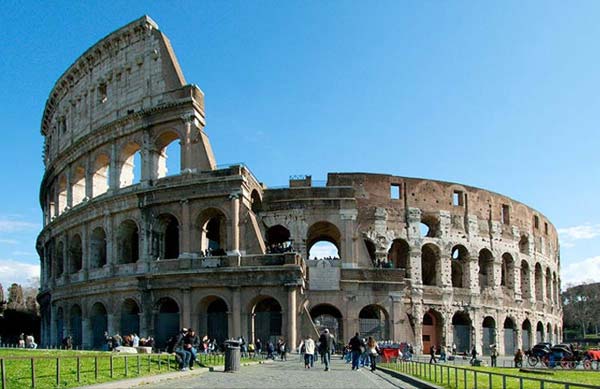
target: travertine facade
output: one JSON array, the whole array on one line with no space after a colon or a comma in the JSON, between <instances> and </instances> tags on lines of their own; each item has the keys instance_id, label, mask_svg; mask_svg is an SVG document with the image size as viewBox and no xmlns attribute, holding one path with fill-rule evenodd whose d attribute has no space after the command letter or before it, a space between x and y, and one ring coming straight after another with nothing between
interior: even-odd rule
<instances>
[{"instance_id":1,"label":"travertine facade","mask_svg":"<svg viewBox=\"0 0 600 389\"><path fill-rule=\"evenodd\" d=\"M40 302L43 314L42 342L51 346L70 333L83 347L100 347L104 331L156 336L159 346L180 326L193 327L218 339L242 335L249 339L282 336L295 345L301 335L326 325L345 341L355 332L414 343L418 349L434 344L456 344L461 351L473 344L484 353L492 342L508 353L534 342L534 337L558 341L561 337L562 312L559 300L559 250L556 230L542 214L505 196L459 184L378 174L330 173L325 186L313 186L310 177L291 178L289 189L267 189L245 165L217 167L204 126L204 95L198 87L186 83L168 41L151 19L143 17L105 37L80 57L58 80L48 99L42 123L46 170L39 195L46 222L37 242L42 266ZM312 246L322 241L333 243L340 259L308 260ZM180 146L180 172L167 172L168 145Z\"/></svg>"}]
</instances>

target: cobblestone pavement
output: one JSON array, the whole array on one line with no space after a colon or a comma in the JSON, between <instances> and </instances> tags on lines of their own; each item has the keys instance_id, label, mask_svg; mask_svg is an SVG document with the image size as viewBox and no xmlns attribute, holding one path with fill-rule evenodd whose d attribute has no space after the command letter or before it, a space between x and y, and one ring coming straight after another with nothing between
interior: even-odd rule
<instances>
[{"instance_id":1,"label":"cobblestone pavement","mask_svg":"<svg viewBox=\"0 0 600 389\"><path fill-rule=\"evenodd\" d=\"M367 368L363 368L358 371L352 371L349 364L346 364L338 358L332 359L332 369L326 373L322 364L316 363L313 369L306 370L303 363L298 356L291 356L287 362L277 361L271 363L242 367L239 373L210 372L194 377L184 378L143 386L144 389L149 388L267 388L353 388L412 388L414 387L383 372L372 372Z\"/></svg>"}]
</instances>

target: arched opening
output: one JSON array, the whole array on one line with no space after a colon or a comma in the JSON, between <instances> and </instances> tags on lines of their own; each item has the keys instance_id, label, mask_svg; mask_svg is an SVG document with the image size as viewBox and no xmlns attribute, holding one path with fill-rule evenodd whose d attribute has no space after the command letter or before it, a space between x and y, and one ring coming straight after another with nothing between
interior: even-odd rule
<instances>
[{"instance_id":1,"label":"arched opening","mask_svg":"<svg viewBox=\"0 0 600 389\"><path fill-rule=\"evenodd\" d=\"M440 251L438 247L432 244L428 243L423 246L421 250L421 263L422 281L423 285L429 285L434 286L439 284Z\"/></svg>"},{"instance_id":2,"label":"arched opening","mask_svg":"<svg viewBox=\"0 0 600 389\"><path fill-rule=\"evenodd\" d=\"M58 184L58 200L57 198L58 206L58 210L57 214L60 215L64 212L67 206L67 182L66 178L63 174L59 179Z\"/></svg>"},{"instance_id":3,"label":"arched opening","mask_svg":"<svg viewBox=\"0 0 600 389\"><path fill-rule=\"evenodd\" d=\"M117 246L118 264L125 264L136 263L139 259L139 234L137 224L132 220L124 220L119 226L117 232Z\"/></svg>"},{"instance_id":4,"label":"arched opening","mask_svg":"<svg viewBox=\"0 0 600 389\"><path fill-rule=\"evenodd\" d=\"M266 232L267 244L267 253L281 253L290 252L293 250L292 246L292 242L290 232L287 228L281 225L274 225L276 226L269 227Z\"/></svg>"},{"instance_id":5,"label":"arched opening","mask_svg":"<svg viewBox=\"0 0 600 389\"><path fill-rule=\"evenodd\" d=\"M559 337L559 330L557 325L555 325L554 328L554 339L555 343L560 343L561 341Z\"/></svg>"},{"instance_id":6,"label":"arched opening","mask_svg":"<svg viewBox=\"0 0 600 389\"><path fill-rule=\"evenodd\" d=\"M531 324L527 318L522 324L522 343L523 351L528 350L531 348Z\"/></svg>"},{"instance_id":7,"label":"arched opening","mask_svg":"<svg viewBox=\"0 0 600 389\"><path fill-rule=\"evenodd\" d=\"M544 341L544 326L542 322L538 322L536 326L536 343L540 343Z\"/></svg>"},{"instance_id":8,"label":"arched opening","mask_svg":"<svg viewBox=\"0 0 600 389\"><path fill-rule=\"evenodd\" d=\"M516 337L517 333L516 332L516 325L513 319L509 317L507 317L504 322L503 329L504 327L504 345L505 355L514 355L516 351L517 340Z\"/></svg>"},{"instance_id":9,"label":"arched opening","mask_svg":"<svg viewBox=\"0 0 600 389\"><path fill-rule=\"evenodd\" d=\"M82 269L82 244L80 235L76 234L69 240L69 273L76 273Z\"/></svg>"},{"instance_id":10,"label":"arched opening","mask_svg":"<svg viewBox=\"0 0 600 389\"><path fill-rule=\"evenodd\" d=\"M527 261L523 260L521 263L521 267L520 273L521 275L520 280L522 299L531 299L530 278L530 270Z\"/></svg>"},{"instance_id":11,"label":"arched opening","mask_svg":"<svg viewBox=\"0 0 600 389\"><path fill-rule=\"evenodd\" d=\"M451 274L452 286L456 288L463 288L468 287L468 271L469 255L468 251L463 245L457 245L452 248L451 257Z\"/></svg>"},{"instance_id":12,"label":"arched opening","mask_svg":"<svg viewBox=\"0 0 600 389\"><path fill-rule=\"evenodd\" d=\"M62 241L57 244L56 249L55 255L56 261L55 260L56 272L56 277L61 276L64 272L64 244Z\"/></svg>"},{"instance_id":13,"label":"arched opening","mask_svg":"<svg viewBox=\"0 0 600 389\"><path fill-rule=\"evenodd\" d=\"M392 264L394 268L408 269L410 250L409 244L405 240L401 239L395 239L392 244L388 253L388 262Z\"/></svg>"},{"instance_id":14,"label":"arched opening","mask_svg":"<svg viewBox=\"0 0 600 389\"><path fill-rule=\"evenodd\" d=\"M504 253L502 256L501 282L501 286L504 286L511 290L514 290L514 260L512 256L508 253Z\"/></svg>"},{"instance_id":15,"label":"arched opening","mask_svg":"<svg viewBox=\"0 0 600 389\"><path fill-rule=\"evenodd\" d=\"M204 316L204 320L201 319L201 328L205 329L206 334L211 339L216 339L219 345L228 338L228 307L226 302L221 298L213 296L206 301L206 313Z\"/></svg>"},{"instance_id":16,"label":"arched opening","mask_svg":"<svg viewBox=\"0 0 600 389\"><path fill-rule=\"evenodd\" d=\"M371 336L378 340L389 339L389 333L388 314L384 309L377 305L372 304L364 307L359 314L359 329L361 337L365 337Z\"/></svg>"},{"instance_id":17,"label":"arched opening","mask_svg":"<svg viewBox=\"0 0 600 389\"><path fill-rule=\"evenodd\" d=\"M339 250L341 241L341 234L338 228L333 223L322 221L314 224L308 229L306 243L309 259L336 258L340 258L341 254Z\"/></svg>"},{"instance_id":18,"label":"arched opening","mask_svg":"<svg viewBox=\"0 0 600 389\"><path fill-rule=\"evenodd\" d=\"M435 215L430 215L424 214L421 216L420 231L422 237L437 237L439 234L439 218Z\"/></svg>"},{"instance_id":19,"label":"arched opening","mask_svg":"<svg viewBox=\"0 0 600 389\"><path fill-rule=\"evenodd\" d=\"M479 284L481 289L492 287L494 286L493 271L493 263L494 259L492 253L487 249L482 249L479 253L479 257L478 261L479 269L478 276L479 274Z\"/></svg>"},{"instance_id":20,"label":"arched opening","mask_svg":"<svg viewBox=\"0 0 600 389\"><path fill-rule=\"evenodd\" d=\"M57 313L55 321L56 329L56 336L54 344L59 345L61 345L63 340L64 334L64 314L63 309L59 307L57 310Z\"/></svg>"},{"instance_id":21,"label":"arched opening","mask_svg":"<svg viewBox=\"0 0 600 389\"><path fill-rule=\"evenodd\" d=\"M553 343L553 339L554 341L552 334L552 327L550 323L547 323L546 330L546 341L550 343Z\"/></svg>"},{"instance_id":22,"label":"arched opening","mask_svg":"<svg viewBox=\"0 0 600 389\"><path fill-rule=\"evenodd\" d=\"M81 348L82 344L82 311L79 305L75 305L71 307L70 314L70 334L68 334L72 336L72 344L74 348Z\"/></svg>"},{"instance_id":23,"label":"arched opening","mask_svg":"<svg viewBox=\"0 0 600 389\"><path fill-rule=\"evenodd\" d=\"M94 171L92 179L92 193L94 197L101 195L107 192L109 188L110 161L109 156L105 154L101 154L96 157L94 164Z\"/></svg>"},{"instance_id":24,"label":"arched opening","mask_svg":"<svg viewBox=\"0 0 600 389\"><path fill-rule=\"evenodd\" d=\"M201 233L201 250L203 255L208 256L214 256L225 255L225 251L227 243L227 224L225 215L219 210L214 208L210 208L201 213L198 219L198 223Z\"/></svg>"},{"instance_id":25,"label":"arched opening","mask_svg":"<svg viewBox=\"0 0 600 389\"><path fill-rule=\"evenodd\" d=\"M491 355L491 348L490 346L496 343L496 323L494 317L488 316L484 318L482 325L482 351L483 355Z\"/></svg>"},{"instance_id":26,"label":"arched opening","mask_svg":"<svg viewBox=\"0 0 600 389\"><path fill-rule=\"evenodd\" d=\"M160 251L159 257L162 259L177 259L179 256L179 225L177 220L172 214L161 214L159 218Z\"/></svg>"},{"instance_id":27,"label":"arched opening","mask_svg":"<svg viewBox=\"0 0 600 389\"><path fill-rule=\"evenodd\" d=\"M318 332L321 333L326 329L333 335L336 342L345 341L343 330L343 321L341 312L334 306L327 304L320 304L310 308L310 315L315 326Z\"/></svg>"},{"instance_id":28,"label":"arched opening","mask_svg":"<svg viewBox=\"0 0 600 389\"><path fill-rule=\"evenodd\" d=\"M522 235L519 242L519 249L520 253L528 255L529 253L529 240L527 236L526 235Z\"/></svg>"},{"instance_id":29,"label":"arched opening","mask_svg":"<svg viewBox=\"0 0 600 389\"><path fill-rule=\"evenodd\" d=\"M98 227L93 230L90 239L90 266L93 268L98 268L102 267L107 264L106 234L102 227Z\"/></svg>"},{"instance_id":30,"label":"arched opening","mask_svg":"<svg viewBox=\"0 0 600 389\"><path fill-rule=\"evenodd\" d=\"M141 178L141 153L140 146L135 143L129 143L122 149L120 159L119 187L122 188L139 183Z\"/></svg>"},{"instance_id":31,"label":"arched opening","mask_svg":"<svg viewBox=\"0 0 600 389\"><path fill-rule=\"evenodd\" d=\"M536 301L541 302L543 301L543 272L540 263L536 263L535 267L535 271L534 275L535 279L535 295Z\"/></svg>"},{"instance_id":32,"label":"arched opening","mask_svg":"<svg viewBox=\"0 0 600 389\"><path fill-rule=\"evenodd\" d=\"M161 298L157 303L157 310L154 327L155 331L155 337L156 347L164 349L166 347L168 339L178 334L180 327L180 317L178 304L172 298Z\"/></svg>"},{"instance_id":33,"label":"arched opening","mask_svg":"<svg viewBox=\"0 0 600 389\"><path fill-rule=\"evenodd\" d=\"M557 280L556 272L553 272L553 276L552 274L553 280L553 290L554 302L557 303L559 302L559 290Z\"/></svg>"},{"instance_id":34,"label":"arched opening","mask_svg":"<svg viewBox=\"0 0 600 389\"><path fill-rule=\"evenodd\" d=\"M140 330L140 310L135 300L131 299L126 299L123 303L121 307L120 326L122 335L138 334L139 336Z\"/></svg>"},{"instance_id":35,"label":"arched opening","mask_svg":"<svg viewBox=\"0 0 600 389\"><path fill-rule=\"evenodd\" d=\"M256 303L252 310L254 318L254 339L260 339L264 342L271 341L275 344L277 340L282 334L282 310L278 301L271 297L265 297Z\"/></svg>"},{"instance_id":36,"label":"arched opening","mask_svg":"<svg viewBox=\"0 0 600 389\"><path fill-rule=\"evenodd\" d=\"M90 314L91 325L92 335L92 347L95 349L102 349L105 344L106 344L105 333L108 329L108 321L107 312L103 304L97 302L92 306Z\"/></svg>"},{"instance_id":37,"label":"arched opening","mask_svg":"<svg viewBox=\"0 0 600 389\"><path fill-rule=\"evenodd\" d=\"M547 302L552 302L553 298L552 287L552 277L551 272L549 268L547 268L546 271L546 280L545 278L546 284L546 298Z\"/></svg>"},{"instance_id":38,"label":"arched opening","mask_svg":"<svg viewBox=\"0 0 600 389\"><path fill-rule=\"evenodd\" d=\"M463 311L459 311L454 314L452 320L453 334L454 344L456 344L457 352L462 353L469 353L472 346L471 341L471 320L469 314Z\"/></svg>"},{"instance_id":39,"label":"arched opening","mask_svg":"<svg viewBox=\"0 0 600 389\"><path fill-rule=\"evenodd\" d=\"M422 329L422 333L423 353L429 353L432 345L437 347L442 344L443 317L440 313L432 309L431 309L424 314L422 322L423 326Z\"/></svg>"},{"instance_id":40,"label":"arched opening","mask_svg":"<svg viewBox=\"0 0 600 389\"><path fill-rule=\"evenodd\" d=\"M160 135L157 140L157 149L160 150L158 161L158 168L157 177L160 178L180 174L181 170L181 148L178 134L172 131L168 131Z\"/></svg>"},{"instance_id":41,"label":"arched opening","mask_svg":"<svg viewBox=\"0 0 600 389\"><path fill-rule=\"evenodd\" d=\"M81 203L85 199L86 195L86 189L85 170L83 166L79 166L74 169L72 175L72 185L71 189L72 193L72 205L75 206Z\"/></svg>"},{"instance_id":42,"label":"arched opening","mask_svg":"<svg viewBox=\"0 0 600 389\"><path fill-rule=\"evenodd\" d=\"M255 214L259 213L262 209L262 201L259 193L257 190L253 190L251 194L251 199L250 197L251 203L251 209Z\"/></svg>"},{"instance_id":43,"label":"arched opening","mask_svg":"<svg viewBox=\"0 0 600 389\"><path fill-rule=\"evenodd\" d=\"M374 242L369 239L364 239L365 246L370 260L375 264L376 262L376 248Z\"/></svg>"}]
</instances>

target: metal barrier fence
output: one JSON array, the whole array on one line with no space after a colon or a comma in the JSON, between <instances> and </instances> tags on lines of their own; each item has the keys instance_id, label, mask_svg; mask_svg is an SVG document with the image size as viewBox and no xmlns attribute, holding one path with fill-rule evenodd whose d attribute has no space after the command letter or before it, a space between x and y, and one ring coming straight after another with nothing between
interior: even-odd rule
<instances>
[{"instance_id":1,"label":"metal barrier fence","mask_svg":"<svg viewBox=\"0 0 600 389\"><path fill-rule=\"evenodd\" d=\"M489 389L515 387L522 389L527 387L544 389L559 388L569 389L573 388L596 389L600 388L600 386L547 379L514 375L459 367L446 364L431 364L422 362L398 360L394 363L387 364L394 366L397 371L438 384L455 389Z\"/></svg>"}]
</instances>

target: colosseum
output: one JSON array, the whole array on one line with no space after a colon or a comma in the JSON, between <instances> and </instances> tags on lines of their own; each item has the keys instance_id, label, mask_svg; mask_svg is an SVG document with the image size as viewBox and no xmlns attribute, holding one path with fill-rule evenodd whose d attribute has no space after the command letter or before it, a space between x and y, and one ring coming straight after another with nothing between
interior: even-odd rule
<instances>
[{"instance_id":1,"label":"colosseum","mask_svg":"<svg viewBox=\"0 0 600 389\"><path fill-rule=\"evenodd\" d=\"M297 345L301 336L328 327L341 342L357 333L414 344L417 350L428 350L430 345L456 345L460 352L475 347L485 355L493 342L506 355L542 340L561 341L562 313L559 298L559 247L556 229L543 214L506 196L461 184L383 174L328 173L326 183L313 182L311 176L291 177L286 188L268 188L244 164L218 166L205 127L204 94L196 85L187 84L168 39L146 15L104 37L78 58L55 83L46 104L42 119L45 171L39 193L45 223L36 243L41 263L42 343L55 346L68 334L83 348L101 348L105 332L153 335L160 348L179 327L190 327L219 340L242 336L249 340L282 337ZM178 160L179 169L166 169L169 156Z\"/></svg>"}]
</instances>

